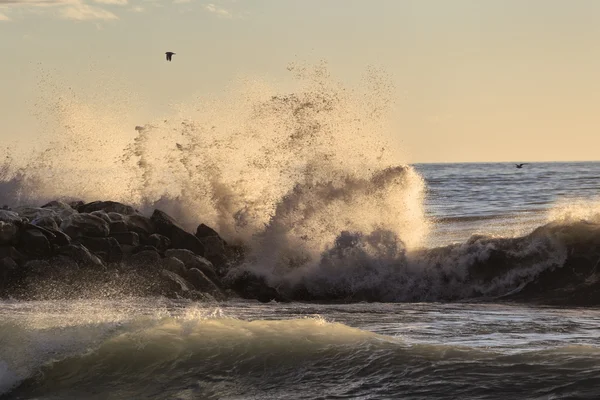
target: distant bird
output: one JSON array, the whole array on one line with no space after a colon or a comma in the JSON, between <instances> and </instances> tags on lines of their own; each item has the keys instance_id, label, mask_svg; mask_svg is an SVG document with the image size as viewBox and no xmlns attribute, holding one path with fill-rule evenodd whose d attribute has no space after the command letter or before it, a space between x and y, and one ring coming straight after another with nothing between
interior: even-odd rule
<instances>
[{"instance_id":1,"label":"distant bird","mask_svg":"<svg viewBox=\"0 0 600 400\"><path fill-rule=\"evenodd\" d=\"M525 165L526 165L526 163L523 163L519 164L515 164L516 168L520 169L521 168Z\"/></svg>"},{"instance_id":2,"label":"distant bird","mask_svg":"<svg viewBox=\"0 0 600 400\"><path fill-rule=\"evenodd\" d=\"M167 52L165 53L166 55L166 60L170 62L172 60L172 56L176 54L177 53L171 52Z\"/></svg>"}]
</instances>

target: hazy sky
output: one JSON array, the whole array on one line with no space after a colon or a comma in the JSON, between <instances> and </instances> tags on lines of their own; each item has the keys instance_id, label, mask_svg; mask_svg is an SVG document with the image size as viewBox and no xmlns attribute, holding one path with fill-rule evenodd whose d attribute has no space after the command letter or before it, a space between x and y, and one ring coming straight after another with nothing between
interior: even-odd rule
<instances>
[{"instance_id":1,"label":"hazy sky","mask_svg":"<svg viewBox=\"0 0 600 400\"><path fill-rule=\"evenodd\" d=\"M597 160L600 156L600 1L583 0L261 0L0 0L0 103L1 117L0 138L4 141L17 137L35 141L38 133L32 111L38 94L40 75L59 76L65 86L93 95L102 80L112 76L124 91L134 91L145 107L141 115L129 115L133 119L168 113L168 103L183 101L200 92L219 92L241 74L286 80L288 62L326 60L336 78L351 83L358 80L368 65L379 65L387 71L394 81L398 107L393 123L410 162L577 160ZM164 51L176 51L172 64L164 61Z\"/></svg>"}]
</instances>

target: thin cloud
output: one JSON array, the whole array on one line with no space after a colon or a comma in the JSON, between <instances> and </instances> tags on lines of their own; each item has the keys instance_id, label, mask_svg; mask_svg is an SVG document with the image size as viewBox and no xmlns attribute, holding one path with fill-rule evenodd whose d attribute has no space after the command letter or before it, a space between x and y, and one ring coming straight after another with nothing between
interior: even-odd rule
<instances>
[{"instance_id":1,"label":"thin cloud","mask_svg":"<svg viewBox=\"0 0 600 400\"><path fill-rule=\"evenodd\" d=\"M232 13L228 10L224 8L219 7L212 3L209 3L204 6L205 10L218 16L222 18L233 18L233 17Z\"/></svg>"},{"instance_id":2,"label":"thin cloud","mask_svg":"<svg viewBox=\"0 0 600 400\"><path fill-rule=\"evenodd\" d=\"M34 6L38 7L57 6L64 5L80 3L76 0L0 0L0 5L15 6L30 6L30 7Z\"/></svg>"},{"instance_id":3,"label":"thin cloud","mask_svg":"<svg viewBox=\"0 0 600 400\"><path fill-rule=\"evenodd\" d=\"M7 15L0 13L0 21L9 21L11 20Z\"/></svg>"},{"instance_id":4,"label":"thin cloud","mask_svg":"<svg viewBox=\"0 0 600 400\"><path fill-rule=\"evenodd\" d=\"M128 0L94 0L95 3L110 5L126 5L128 4Z\"/></svg>"},{"instance_id":5,"label":"thin cloud","mask_svg":"<svg viewBox=\"0 0 600 400\"><path fill-rule=\"evenodd\" d=\"M129 9L134 12L140 13L145 11L144 7L138 6L134 6Z\"/></svg>"},{"instance_id":6,"label":"thin cloud","mask_svg":"<svg viewBox=\"0 0 600 400\"><path fill-rule=\"evenodd\" d=\"M98 7L91 6L84 4L75 5L66 7L61 11L61 17L65 19L80 21L97 20L115 20L119 19L116 15L108 11Z\"/></svg>"}]
</instances>

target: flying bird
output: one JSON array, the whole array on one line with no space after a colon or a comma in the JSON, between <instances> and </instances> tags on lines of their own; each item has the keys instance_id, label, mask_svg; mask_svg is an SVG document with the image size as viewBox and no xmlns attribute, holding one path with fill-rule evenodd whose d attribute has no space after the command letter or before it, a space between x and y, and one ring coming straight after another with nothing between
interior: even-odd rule
<instances>
[{"instance_id":1,"label":"flying bird","mask_svg":"<svg viewBox=\"0 0 600 400\"><path fill-rule=\"evenodd\" d=\"M523 163L521 164L515 164L516 168L520 169L521 168L525 165L527 164Z\"/></svg>"},{"instance_id":2,"label":"flying bird","mask_svg":"<svg viewBox=\"0 0 600 400\"><path fill-rule=\"evenodd\" d=\"M172 56L176 54L177 53L171 52L167 52L165 53L166 55L166 60L170 62L172 60Z\"/></svg>"}]
</instances>

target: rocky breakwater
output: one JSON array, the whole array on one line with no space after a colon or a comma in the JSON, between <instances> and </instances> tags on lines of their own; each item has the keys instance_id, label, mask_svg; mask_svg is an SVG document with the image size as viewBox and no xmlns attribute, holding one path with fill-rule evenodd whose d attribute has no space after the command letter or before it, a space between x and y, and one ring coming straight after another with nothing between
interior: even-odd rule
<instances>
[{"instance_id":1,"label":"rocky breakwater","mask_svg":"<svg viewBox=\"0 0 600 400\"><path fill-rule=\"evenodd\" d=\"M174 298L221 300L237 294L221 280L239 258L241 249L227 244L211 227L201 224L194 235L182 228L178 222L161 210L155 210L149 218L128 205L110 201L97 201L89 203L52 201L39 207L0 208L0 297L17 299L96 298L159 295ZM246 291L242 290L244 297L249 297Z\"/></svg>"}]
</instances>

